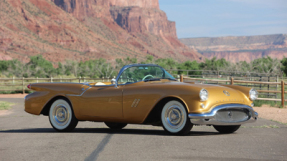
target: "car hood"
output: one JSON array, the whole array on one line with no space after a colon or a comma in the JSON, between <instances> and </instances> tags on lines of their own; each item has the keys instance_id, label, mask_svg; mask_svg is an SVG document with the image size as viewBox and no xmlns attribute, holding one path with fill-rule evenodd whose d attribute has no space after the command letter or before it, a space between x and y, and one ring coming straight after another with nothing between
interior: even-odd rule
<instances>
[{"instance_id":1,"label":"car hood","mask_svg":"<svg viewBox=\"0 0 287 161\"><path fill-rule=\"evenodd\" d=\"M190 112L200 113L205 112L212 110L212 108L223 104L242 104L246 105L251 106L252 102L249 98L249 92L250 88L246 87L239 86L233 85L218 85L200 84L196 84L181 82L164 81L162 82L154 82L151 84L157 84L157 86L161 86L162 85L166 87L166 88L173 89L172 91L175 93L184 93L184 97L187 93L189 94L188 99L184 99L189 107L188 106ZM208 92L208 100L206 101L201 101L199 95L199 93L201 89L206 89ZM206 108L201 108L202 103L205 107Z\"/></svg>"}]
</instances>

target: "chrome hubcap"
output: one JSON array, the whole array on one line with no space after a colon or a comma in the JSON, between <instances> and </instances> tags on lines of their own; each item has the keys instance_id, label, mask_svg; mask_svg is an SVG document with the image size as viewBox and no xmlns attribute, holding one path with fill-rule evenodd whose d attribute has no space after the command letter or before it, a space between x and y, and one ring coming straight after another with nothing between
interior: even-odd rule
<instances>
[{"instance_id":1,"label":"chrome hubcap","mask_svg":"<svg viewBox=\"0 0 287 161\"><path fill-rule=\"evenodd\" d=\"M53 118L58 125L62 126L66 125L70 117L70 114L67 109L64 105L60 104L61 105L58 105L54 108L53 113Z\"/></svg>"},{"instance_id":2,"label":"chrome hubcap","mask_svg":"<svg viewBox=\"0 0 287 161\"><path fill-rule=\"evenodd\" d=\"M184 117L186 116L182 115L182 111L181 110L177 105L174 105L170 107L166 110L165 115L165 120L169 127L176 129L180 127L181 126L182 126L184 119Z\"/></svg>"}]
</instances>

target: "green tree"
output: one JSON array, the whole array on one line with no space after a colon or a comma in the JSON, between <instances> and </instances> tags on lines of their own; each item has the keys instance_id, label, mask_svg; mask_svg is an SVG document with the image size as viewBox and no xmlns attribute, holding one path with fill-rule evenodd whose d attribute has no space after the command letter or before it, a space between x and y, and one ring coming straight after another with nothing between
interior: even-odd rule
<instances>
[{"instance_id":1,"label":"green tree","mask_svg":"<svg viewBox=\"0 0 287 161\"><path fill-rule=\"evenodd\" d=\"M217 71L228 67L231 64L228 62L223 58L222 59L218 59L215 57L211 58L213 59L206 59L205 62L200 64L200 66L202 69L209 70Z\"/></svg>"},{"instance_id":2,"label":"green tree","mask_svg":"<svg viewBox=\"0 0 287 161\"><path fill-rule=\"evenodd\" d=\"M64 67L61 62L58 62L58 68L56 70L57 75L63 75L64 73Z\"/></svg>"},{"instance_id":3,"label":"green tree","mask_svg":"<svg viewBox=\"0 0 287 161\"><path fill-rule=\"evenodd\" d=\"M265 57L257 59L256 59L253 61L251 63L253 67L253 71L259 73L272 74L270 73L275 74L281 74L281 66L282 66L281 62L277 59L272 59L272 58L268 56L269 57Z\"/></svg>"},{"instance_id":4,"label":"green tree","mask_svg":"<svg viewBox=\"0 0 287 161\"><path fill-rule=\"evenodd\" d=\"M287 58L284 57L281 61L282 65L282 67L281 68L285 76L287 75Z\"/></svg>"},{"instance_id":5,"label":"green tree","mask_svg":"<svg viewBox=\"0 0 287 161\"><path fill-rule=\"evenodd\" d=\"M183 70L200 70L199 64L200 66L200 64L195 61L186 61L186 62L179 64L179 65L178 69ZM202 73L198 71L193 71L191 72L179 72L178 74L194 75L198 75Z\"/></svg>"},{"instance_id":6,"label":"green tree","mask_svg":"<svg viewBox=\"0 0 287 161\"><path fill-rule=\"evenodd\" d=\"M46 78L56 75L56 70L53 66L51 62L43 58L42 55L38 55L36 56L32 56L30 57L30 61L26 66L30 69L32 73L31 75L35 77L48 77Z\"/></svg>"}]
</instances>

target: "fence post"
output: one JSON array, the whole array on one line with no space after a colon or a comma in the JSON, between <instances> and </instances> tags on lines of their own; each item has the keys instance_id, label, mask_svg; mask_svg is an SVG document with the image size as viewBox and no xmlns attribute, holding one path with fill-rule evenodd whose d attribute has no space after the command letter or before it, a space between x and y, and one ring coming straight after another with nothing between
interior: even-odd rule
<instances>
[{"instance_id":1,"label":"fence post","mask_svg":"<svg viewBox=\"0 0 287 161\"><path fill-rule=\"evenodd\" d=\"M25 94L24 81L24 77L22 77L22 90L23 94Z\"/></svg>"},{"instance_id":2,"label":"fence post","mask_svg":"<svg viewBox=\"0 0 287 161\"><path fill-rule=\"evenodd\" d=\"M81 83L81 76L79 76L79 83Z\"/></svg>"},{"instance_id":3,"label":"fence post","mask_svg":"<svg viewBox=\"0 0 287 161\"><path fill-rule=\"evenodd\" d=\"M261 75L259 81L261 82L262 81L262 77ZM262 84L260 84L260 90L262 90Z\"/></svg>"},{"instance_id":4,"label":"fence post","mask_svg":"<svg viewBox=\"0 0 287 161\"><path fill-rule=\"evenodd\" d=\"M37 84L38 82L38 76L37 78Z\"/></svg>"},{"instance_id":5,"label":"fence post","mask_svg":"<svg viewBox=\"0 0 287 161\"><path fill-rule=\"evenodd\" d=\"M183 75L181 73L180 78L180 82L183 82Z\"/></svg>"},{"instance_id":6,"label":"fence post","mask_svg":"<svg viewBox=\"0 0 287 161\"><path fill-rule=\"evenodd\" d=\"M268 90L269 92L270 88L270 84L268 84ZM268 82L270 82L270 76L268 76ZM268 92L268 96L270 99L270 93Z\"/></svg>"},{"instance_id":7,"label":"fence post","mask_svg":"<svg viewBox=\"0 0 287 161\"><path fill-rule=\"evenodd\" d=\"M84 78L83 76L84 82L87 82L85 80L85 76Z\"/></svg>"},{"instance_id":8,"label":"fence post","mask_svg":"<svg viewBox=\"0 0 287 161\"><path fill-rule=\"evenodd\" d=\"M50 80L51 84L53 82L53 78L51 76Z\"/></svg>"},{"instance_id":9,"label":"fence post","mask_svg":"<svg viewBox=\"0 0 287 161\"><path fill-rule=\"evenodd\" d=\"M285 101L284 94L284 82L282 79L281 84L281 104L283 108L284 106Z\"/></svg>"},{"instance_id":10,"label":"fence post","mask_svg":"<svg viewBox=\"0 0 287 161\"><path fill-rule=\"evenodd\" d=\"M13 86L14 84L14 75L13 77Z\"/></svg>"},{"instance_id":11,"label":"fence post","mask_svg":"<svg viewBox=\"0 0 287 161\"><path fill-rule=\"evenodd\" d=\"M276 82L278 83L278 74L276 77ZM277 83L276 86L276 92L278 89L278 85ZM276 94L276 100L277 98L277 92Z\"/></svg>"},{"instance_id":12,"label":"fence post","mask_svg":"<svg viewBox=\"0 0 287 161\"><path fill-rule=\"evenodd\" d=\"M233 85L234 83L234 78L232 77L231 76L230 85Z\"/></svg>"}]
</instances>

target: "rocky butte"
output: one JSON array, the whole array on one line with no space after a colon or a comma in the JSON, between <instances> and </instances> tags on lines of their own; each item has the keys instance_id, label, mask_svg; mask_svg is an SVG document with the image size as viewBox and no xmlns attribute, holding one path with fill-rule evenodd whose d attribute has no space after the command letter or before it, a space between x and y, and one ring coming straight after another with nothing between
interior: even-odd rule
<instances>
[{"instance_id":1,"label":"rocky butte","mask_svg":"<svg viewBox=\"0 0 287 161\"><path fill-rule=\"evenodd\" d=\"M29 61L29 56L41 54L47 59L54 62L62 62L68 59L81 61L98 58L105 58L111 60L118 58L135 57L139 59L144 59L147 55L151 55L157 58L171 58L179 61L192 60L202 60L202 55L191 49L186 46L178 40L176 32L175 22L168 21L166 14L159 9L159 4L158 0L2 0L0 3L0 60L7 60L15 58L25 62Z\"/></svg>"},{"instance_id":2,"label":"rocky butte","mask_svg":"<svg viewBox=\"0 0 287 161\"><path fill-rule=\"evenodd\" d=\"M203 38L188 38L179 40L191 48L196 50L207 58L211 58L216 57L219 59L223 58L227 60L232 62L245 61L249 62L255 59L261 58L266 56L270 56L272 58L282 59L287 56L287 34L276 34L272 35L251 36L247 36L231 37L233 36L225 37Z\"/></svg>"}]
</instances>

